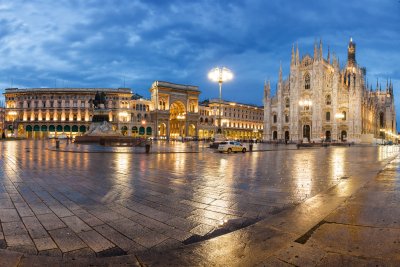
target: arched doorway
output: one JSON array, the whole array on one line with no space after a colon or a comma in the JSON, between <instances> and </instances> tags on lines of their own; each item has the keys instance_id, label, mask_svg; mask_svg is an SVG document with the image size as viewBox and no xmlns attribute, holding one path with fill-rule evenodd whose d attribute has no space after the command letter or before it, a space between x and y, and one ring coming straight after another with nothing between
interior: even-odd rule
<instances>
[{"instance_id":1,"label":"arched doorway","mask_svg":"<svg viewBox=\"0 0 400 267\"><path fill-rule=\"evenodd\" d=\"M139 130L139 135L141 136L145 135L145 128L144 127L140 127Z\"/></svg>"},{"instance_id":2,"label":"arched doorway","mask_svg":"<svg viewBox=\"0 0 400 267\"><path fill-rule=\"evenodd\" d=\"M41 135L40 133L41 138L46 138L48 135L47 131L48 129L47 125L42 125L41 128Z\"/></svg>"},{"instance_id":3,"label":"arched doorway","mask_svg":"<svg viewBox=\"0 0 400 267\"><path fill-rule=\"evenodd\" d=\"M325 141L327 142L331 142L331 132L330 131L326 131L325 134Z\"/></svg>"},{"instance_id":4,"label":"arched doorway","mask_svg":"<svg viewBox=\"0 0 400 267\"><path fill-rule=\"evenodd\" d=\"M195 125L191 124L189 126L188 132L188 136L194 137L195 135L196 137L196 129Z\"/></svg>"},{"instance_id":5,"label":"arched doorway","mask_svg":"<svg viewBox=\"0 0 400 267\"><path fill-rule=\"evenodd\" d=\"M32 131L33 129L31 125L27 125L25 129L26 130L27 138L32 138Z\"/></svg>"},{"instance_id":6,"label":"arched doorway","mask_svg":"<svg viewBox=\"0 0 400 267\"><path fill-rule=\"evenodd\" d=\"M71 127L69 125L65 125L64 128L64 132L69 133L71 131Z\"/></svg>"},{"instance_id":7,"label":"arched doorway","mask_svg":"<svg viewBox=\"0 0 400 267\"><path fill-rule=\"evenodd\" d=\"M62 125L57 125L56 129L57 135L58 135L62 134L63 130L63 129Z\"/></svg>"},{"instance_id":8,"label":"arched doorway","mask_svg":"<svg viewBox=\"0 0 400 267\"><path fill-rule=\"evenodd\" d=\"M138 128L135 126L133 126L132 129L132 136L136 137L138 134Z\"/></svg>"},{"instance_id":9,"label":"arched doorway","mask_svg":"<svg viewBox=\"0 0 400 267\"><path fill-rule=\"evenodd\" d=\"M33 138L35 139L39 139L40 137L40 126L38 125L34 125L33 130Z\"/></svg>"},{"instance_id":10,"label":"arched doorway","mask_svg":"<svg viewBox=\"0 0 400 267\"><path fill-rule=\"evenodd\" d=\"M289 140L290 137L289 132L290 131L285 131L285 140Z\"/></svg>"},{"instance_id":11,"label":"arched doorway","mask_svg":"<svg viewBox=\"0 0 400 267\"><path fill-rule=\"evenodd\" d=\"M147 136L151 136L152 134L152 128L151 127L147 127L146 130L146 134Z\"/></svg>"},{"instance_id":12,"label":"arched doorway","mask_svg":"<svg viewBox=\"0 0 400 267\"><path fill-rule=\"evenodd\" d=\"M165 123L161 123L160 125L159 123L158 130L158 134L159 136L163 136L163 137L167 135L166 126L166 124Z\"/></svg>"},{"instance_id":13,"label":"arched doorway","mask_svg":"<svg viewBox=\"0 0 400 267\"><path fill-rule=\"evenodd\" d=\"M273 131L273 140L277 140L277 131Z\"/></svg>"},{"instance_id":14,"label":"arched doorway","mask_svg":"<svg viewBox=\"0 0 400 267\"><path fill-rule=\"evenodd\" d=\"M121 134L124 136L128 135L127 134L128 129L127 126L122 126L121 129Z\"/></svg>"},{"instance_id":15,"label":"arched doorway","mask_svg":"<svg viewBox=\"0 0 400 267\"><path fill-rule=\"evenodd\" d=\"M347 139L347 132L343 130L342 132L341 130L341 139L340 137L341 141L345 142Z\"/></svg>"},{"instance_id":16,"label":"arched doorway","mask_svg":"<svg viewBox=\"0 0 400 267\"><path fill-rule=\"evenodd\" d=\"M310 140L310 125L304 125L303 128L303 138L306 138L309 142Z\"/></svg>"},{"instance_id":17,"label":"arched doorway","mask_svg":"<svg viewBox=\"0 0 400 267\"><path fill-rule=\"evenodd\" d=\"M384 128L385 126L385 116L383 112L380 112L379 115L379 124L380 128Z\"/></svg>"},{"instance_id":18,"label":"arched doorway","mask_svg":"<svg viewBox=\"0 0 400 267\"><path fill-rule=\"evenodd\" d=\"M170 137L173 138L184 137L185 135L185 124L186 114L185 107L183 103L179 101L175 101L177 102L172 103L170 107Z\"/></svg>"}]
</instances>

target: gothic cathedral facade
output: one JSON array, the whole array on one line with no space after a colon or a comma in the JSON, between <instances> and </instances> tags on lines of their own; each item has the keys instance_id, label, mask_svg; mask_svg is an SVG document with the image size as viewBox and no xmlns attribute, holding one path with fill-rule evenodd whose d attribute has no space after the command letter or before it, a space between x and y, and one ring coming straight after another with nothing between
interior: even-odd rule
<instances>
[{"instance_id":1,"label":"gothic cathedral facade","mask_svg":"<svg viewBox=\"0 0 400 267\"><path fill-rule=\"evenodd\" d=\"M366 69L359 66L356 61L356 45L351 39L348 46L348 58L344 67L340 68L338 59L334 55L331 60L329 49L327 58L323 58L322 43L314 44L314 57L307 54L300 59L298 47L292 50L289 79L282 80L282 66L280 70L276 93L272 97L270 82L264 84L264 141L286 141L300 142L343 141L359 143L372 141L378 139L394 140L397 135L396 126L396 115L394 103L393 86L392 82L387 81L384 90L378 83L374 91L366 82Z\"/></svg>"}]
</instances>

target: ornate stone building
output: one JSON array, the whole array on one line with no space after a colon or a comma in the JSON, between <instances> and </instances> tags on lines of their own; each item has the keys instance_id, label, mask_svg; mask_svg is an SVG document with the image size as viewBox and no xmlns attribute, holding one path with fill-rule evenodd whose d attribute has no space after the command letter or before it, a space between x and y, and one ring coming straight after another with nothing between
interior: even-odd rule
<instances>
[{"instance_id":1,"label":"ornate stone building","mask_svg":"<svg viewBox=\"0 0 400 267\"><path fill-rule=\"evenodd\" d=\"M7 88L4 94L6 102L5 123L5 130L8 136L32 138L43 138L55 136L62 134L72 136L83 134L89 127L93 113L88 100L94 99L96 92L102 92L106 93L107 108L109 111L109 119L117 130L127 126L130 122L125 120L124 116L120 116L131 110L129 107L132 94L130 89L90 88L31 88L27 89Z\"/></svg>"},{"instance_id":2,"label":"ornate stone building","mask_svg":"<svg viewBox=\"0 0 400 267\"><path fill-rule=\"evenodd\" d=\"M358 143L363 142L371 142L375 139L383 138L395 140L396 134L396 116L392 83L387 82L386 86L383 90L378 84L374 91L366 83L366 69L359 66L356 61L356 45L351 39L348 46L348 58L344 67L340 68L338 59L334 56L331 60L329 49L327 58L323 58L322 41L318 47L315 42L313 58L307 54L300 58L298 48L292 50L289 79L283 80L282 76L282 68L280 68L276 94L271 97L271 87L269 82L264 85L264 140L271 140L312 141L319 142L323 140L338 140Z\"/></svg>"},{"instance_id":3,"label":"ornate stone building","mask_svg":"<svg viewBox=\"0 0 400 267\"><path fill-rule=\"evenodd\" d=\"M155 137L158 138L165 138L192 137L198 136L198 121L199 117L198 100L200 92L197 86L176 84L160 81L155 81L150 88L151 97L151 101L154 105L155 109L151 112L151 119L155 124L157 129Z\"/></svg>"},{"instance_id":4,"label":"ornate stone building","mask_svg":"<svg viewBox=\"0 0 400 267\"><path fill-rule=\"evenodd\" d=\"M161 139L202 138L212 138L216 129L219 106L217 100L212 100L206 105L199 105L199 98L200 92L197 86L176 84L162 81L155 81L150 88L151 98L147 99L132 93L131 89L127 88L112 89L108 88L30 88L26 89L10 88L6 89L4 94L6 101L4 126L1 125L1 108L0 112L0 123L1 129L5 129L7 136L33 138L37 139L65 135L72 137L83 134L88 130L94 113L89 100L94 99L96 92L104 92L106 96L106 108L109 112L109 120L115 130L124 135L136 137L152 137ZM259 107L237 103L223 101L222 124L225 135L230 138L241 139L261 139L262 133L263 109Z\"/></svg>"},{"instance_id":5,"label":"ornate stone building","mask_svg":"<svg viewBox=\"0 0 400 267\"><path fill-rule=\"evenodd\" d=\"M221 126L224 136L229 139L234 139L245 140L256 139L261 140L263 131L263 117L264 115L263 108L258 106L228 101L223 100L221 104L222 111L221 112ZM199 134L199 138L213 138L218 125L219 111L219 99L210 99L209 101L205 101L200 104Z\"/></svg>"},{"instance_id":6,"label":"ornate stone building","mask_svg":"<svg viewBox=\"0 0 400 267\"><path fill-rule=\"evenodd\" d=\"M4 129L5 113L5 108L3 107L1 101L0 103L0 137L1 139Z\"/></svg>"}]
</instances>

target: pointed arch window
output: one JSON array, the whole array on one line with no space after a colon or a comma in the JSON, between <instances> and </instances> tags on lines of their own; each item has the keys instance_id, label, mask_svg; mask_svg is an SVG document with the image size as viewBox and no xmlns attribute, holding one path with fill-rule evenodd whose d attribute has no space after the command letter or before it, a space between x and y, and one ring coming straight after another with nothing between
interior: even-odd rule
<instances>
[{"instance_id":1,"label":"pointed arch window","mask_svg":"<svg viewBox=\"0 0 400 267\"><path fill-rule=\"evenodd\" d=\"M326 121L330 121L330 112L326 112Z\"/></svg>"},{"instance_id":2,"label":"pointed arch window","mask_svg":"<svg viewBox=\"0 0 400 267\"><path fill-rule=\"evenodd\" d=\"M382 111L379 115L379 120L380 124L379 122L381 128L384 128L385 126L385 117L383 112Z\"/></svg>"},{"instance_id":3,"label":"pointed arch window","mask_svg":"<svg viewBox=\"0 0 400 267\"><path fill-rule=\"evenodd\" d=\"M310 77L309 73L306 73L304 77L304 89L310 89L311 80Z\"/></svg>"}]
</instances>

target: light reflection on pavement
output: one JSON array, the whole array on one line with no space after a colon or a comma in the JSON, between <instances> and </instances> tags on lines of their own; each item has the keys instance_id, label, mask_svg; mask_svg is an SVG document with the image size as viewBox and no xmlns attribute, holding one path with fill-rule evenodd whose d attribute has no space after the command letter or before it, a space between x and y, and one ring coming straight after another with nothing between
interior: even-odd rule
<instances>
[{"instance_id":1,"label":"light reflection on pavement","mask_svg":"<svg viewBox=\"0 0 400 267\"><path fill-rule=\"evenodd\" d=\"M154 153L150 154L122 153L81 153L59 152L46 149L55 145L46 141L1 141L0 171L1 219L4 228L3 233L7 247L11 244L19 251L24 250L31 254L40 253L58 255L79 251L83 257L118 247L116 254L132 253L148 249L169 248L180 245L193 236L206 236L232 220L253 221L268 217L286 208L290 207L334 186L350 176L370 176L382 168L387 160L398 153L398 146L362 147L333 147L295 150L293 146L276 146L257 144L254 149L275 150L254 153L220 154L204 146L178 144L179 152L199 152L195 153ZM42 231L41 239L51 237L52 244L39 247L30 224L25 223L27 219L37 222L34 226ZM162 144L152 148L155 152L162 147L162 152L174 151L172 145ZM71 232L72 241L59 238L63 230ZM22 229L7 229L7 222L15 224L21 222ZM59 226L49 227L49 222Z\"/></svg>"}]
</instances>

